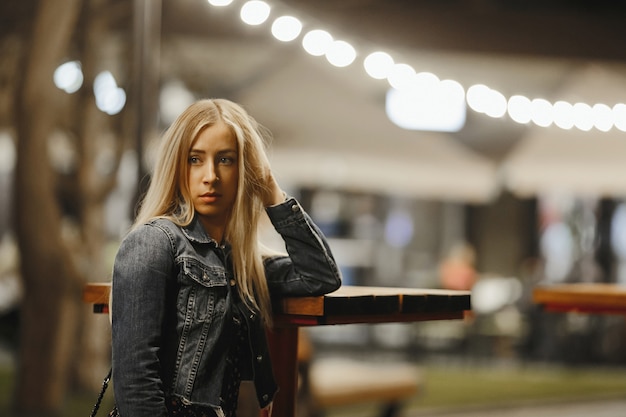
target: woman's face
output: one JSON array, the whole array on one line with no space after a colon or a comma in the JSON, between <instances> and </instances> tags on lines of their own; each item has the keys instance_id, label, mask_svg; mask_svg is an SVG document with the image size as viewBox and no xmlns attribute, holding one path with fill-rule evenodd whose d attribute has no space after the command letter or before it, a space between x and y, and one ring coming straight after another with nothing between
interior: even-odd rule
<instances>
[{"instance_id":1,"label":"woman's face","mask_svg":"<svg viewBox=\"0 0 626 417\"><path fill-rule=\"evenodd\" d=\"M188 176L190 193L194 208L206 230L212 238L220 242L223 237L225 227L236 199L238 184L239 166L237 141L230 129L224 122L220 121L215 124L202 130L191 146L188 157Z\"/></svg>"}]
</instances>

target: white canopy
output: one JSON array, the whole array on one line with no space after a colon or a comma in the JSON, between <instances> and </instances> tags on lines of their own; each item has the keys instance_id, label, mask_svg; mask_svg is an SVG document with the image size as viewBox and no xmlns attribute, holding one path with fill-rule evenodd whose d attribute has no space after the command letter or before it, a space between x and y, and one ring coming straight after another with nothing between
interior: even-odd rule
<instances>
[{"instance_id":1,"label":"white canopy","mask_svg":"<svg viewBox=\"0 0 626 417\"><path fill-rule=\"evenodd\" d=\"M495 165L487 159L471 151L447 134L405 131L391 123L385 114L384 91L368 90L362 86L375 83L371 80L355 80L355 71L341 75L341 69L329 70L320 66L310 57L297 54L260 82L245 90L242 100L254 115L272 130L275 140L272 147L271 157L275 171L281 183L303 186L329 186L344 189L427 198L473 202L484 202L493 198L497 190Z\"/></svg>"}]
</instances>

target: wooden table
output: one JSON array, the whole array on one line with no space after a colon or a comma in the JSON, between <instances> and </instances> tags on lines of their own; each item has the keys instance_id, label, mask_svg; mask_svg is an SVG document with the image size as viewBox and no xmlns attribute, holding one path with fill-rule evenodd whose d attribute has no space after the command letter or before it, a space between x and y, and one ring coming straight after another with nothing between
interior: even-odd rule
<instances>
[{"instance_id":1,"label":"wooden table","mask_svg":"<svg viewBox=\"0 0 626 417\"><path fill-rule=\"evenodd\" d=\"M576 312L592 314L617 314L626 315L626 286L618 284L602 283L572 283L565 284L538 286L533 291L533 301L537 304L542 305L546 311L565 312Z\"/></svg>"},{"instance_id":2,"label":"wooden table","mask_svg":"<svg viewBox=\"0 0 626 417\"><path fill-rule=\"evenodd\" d=\"M275 399L273 417L295 417L295 402L297 391L297 362L298 328L305 326L369 323L411 322L439 320L462 319L471 307L470 292L426 289L377 287L344 286L335 292L324 296L314 297L284 298L274 308L274 328L268 332L268 337L275 374L280 390ZM83 300L94 305L94 313L108 312L107 306L110 287L110 283L86 284Z\"/></svg>"}]
</instances>

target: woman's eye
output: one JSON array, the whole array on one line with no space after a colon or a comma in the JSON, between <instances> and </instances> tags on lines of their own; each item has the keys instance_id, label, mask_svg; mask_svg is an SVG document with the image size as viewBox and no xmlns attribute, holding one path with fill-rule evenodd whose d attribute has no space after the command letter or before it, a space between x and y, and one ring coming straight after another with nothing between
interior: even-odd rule
<instances>
[{"instance_id":1,"label":"woman's eye","mask_svg":"<svg viewBox=\"0 0 626 417\"><path fill-rule=\"evenodd\" d=\"M188 160L189 163L192 164L197 164L201 161L200 160L197 156L190 156Z\"/></svg>"},{"instance_id":2,"label":"woman's eye","mask_svg":"<svg viewBox=\"0 0 626 417\"><path fill-rule=\"evenodd\" d=\"M230 165L234 163L234 159L229 157L221 157L219 160L220 163L224 165Z\"/></svg>"}]
</instances>

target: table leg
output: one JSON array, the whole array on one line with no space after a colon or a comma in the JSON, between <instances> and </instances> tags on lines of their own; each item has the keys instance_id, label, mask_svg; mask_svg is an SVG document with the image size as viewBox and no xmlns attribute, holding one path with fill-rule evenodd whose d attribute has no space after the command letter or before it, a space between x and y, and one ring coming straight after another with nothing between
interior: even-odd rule
<instances>
[{"instance_id":1,"label":"table leg","mask_svg":"<svg viewBox=\"0 0 626 417\"><path fill-rule=\"evenodd\" d=\"M298 327L281 327L275 328L268 332L268 342L275 376L280 389L274 400L272 417L291 417L295 416L297 390L298 386L297 363L298 335Z\"/></svg>"}]
</instances>

